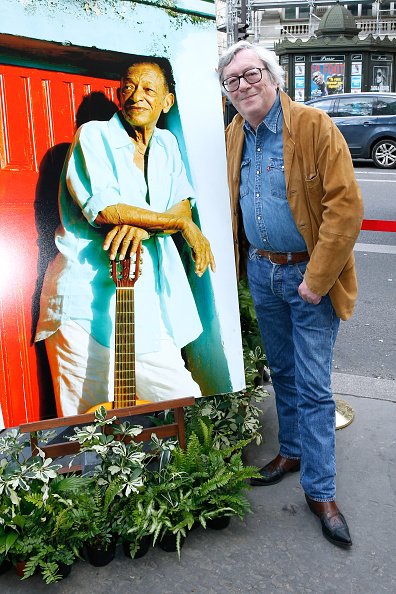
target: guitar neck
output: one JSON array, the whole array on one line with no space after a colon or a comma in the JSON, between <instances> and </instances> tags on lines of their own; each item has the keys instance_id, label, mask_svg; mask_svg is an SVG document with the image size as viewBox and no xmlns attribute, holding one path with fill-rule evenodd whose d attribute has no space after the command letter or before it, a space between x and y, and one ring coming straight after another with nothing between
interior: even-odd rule
<instances>
[{"instance_id":1,"label":"guitar neck","mask_svg":"<svg viewBox=\"0 0 396 594\"><path fill-rule=\"evenodd\" d=\"M135 361L135 343L134 320L134 287L122 288L116 287L115 342L114 392L114 406L118 408L136 405Z\"/></svg>"}]
</instances>

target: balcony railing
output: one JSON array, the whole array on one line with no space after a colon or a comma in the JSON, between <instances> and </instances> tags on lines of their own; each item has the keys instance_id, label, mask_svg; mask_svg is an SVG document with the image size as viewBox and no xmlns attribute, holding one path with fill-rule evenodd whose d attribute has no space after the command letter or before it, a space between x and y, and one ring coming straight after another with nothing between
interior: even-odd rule
<instances>
[{"instance_id":1,"label":"balcony railing","mask_svg":"<svg viewBox=\"0 0 396 594\"><path fill-rule=\"evenodd\" d=\"M376 19L357 19L357 26L361 29L361 33L367 34L380 35L396 35L396 21L395 17L390 19L382 20L377 23Z\"/></svg>"},{"instance_id":2,"label":"balcony railing","mask_svg":"<svg viewBox=\"0 0 396 594\"><path fill-rule=\"evenodd\" d=\"M286 38L290 37L301 38L308 38L310 33L309 28L309 23L299 23L297 24L290 24L288 25L282 24L282 28L280 30L280 37L282 38L286 37Z\"/></svg>"},{"instance_id":3,"label":"balcony railing","mask_svg":"<svg viewBox=\"0 0 396 594\"><path fill-rule=\"evenodd\" d=\"M396 36L396 19L394 18L378 21L377 23L376 19L356 19L357 26L360 30L360 35L366 35L370 34L377 35L381 35ZM292 38L307 39L312 34L312 30L310 31L309 23L298 23L288 24L282 23L280 30L280 38ZM315 22L314 26L314 30L316 30L318 25Z\"/></svg>"}]
</instances>

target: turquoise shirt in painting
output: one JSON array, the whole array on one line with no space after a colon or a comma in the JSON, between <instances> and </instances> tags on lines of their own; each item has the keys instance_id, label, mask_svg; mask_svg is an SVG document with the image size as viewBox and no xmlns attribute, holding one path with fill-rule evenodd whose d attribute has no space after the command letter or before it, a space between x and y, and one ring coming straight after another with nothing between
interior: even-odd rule
<instances>
[{"instance_id":1,"label":"turquoise shirt in painting","mask_svg":"<svg viewBox=\"0 0 396 594\"><path fill-rule=\"evenodd\" d=\"M57 330L63 321L72 319L88 330L102 345L110 346L114 340L115 286L109 274L109 257L102 247L106 231L94 224L98 213L107 207L119 203L136 206L162 213L179 202L194 195L188 181L176 139L168 130L155 129L150 143L146 178L133 162L134 146L116 113L110 121L92 121L83 125L77 132L65 163L60 182L59 205L61 224L56 233L55 240L59 252L48 268L45 276L40 303L40 315L36 335L36 341L45 339ZM143 243L141 274L135 285L135 331L136 353L154 352L159 349L160 327L160 316L179 349L197 338L203 331L195 303L179 253L171 236L153 236Z\"/></svg>"}]
</instances>

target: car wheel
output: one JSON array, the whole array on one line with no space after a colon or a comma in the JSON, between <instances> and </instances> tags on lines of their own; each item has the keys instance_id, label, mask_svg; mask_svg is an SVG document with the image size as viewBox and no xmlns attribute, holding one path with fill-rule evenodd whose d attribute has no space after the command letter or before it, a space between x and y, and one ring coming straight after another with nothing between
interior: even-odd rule
<instances>
[{"instance_id":1,"label":"car wheel","mask_svg":"<svg viewBox=\"0 0 396 594\"><path fill-rule=\"evenodd\" d=\"M380 141L375 144L372 150L372 158L376 166L380 168L391 168L396 167L396 141L388 139L385 139Z\"/></svg>"}]
</instances>

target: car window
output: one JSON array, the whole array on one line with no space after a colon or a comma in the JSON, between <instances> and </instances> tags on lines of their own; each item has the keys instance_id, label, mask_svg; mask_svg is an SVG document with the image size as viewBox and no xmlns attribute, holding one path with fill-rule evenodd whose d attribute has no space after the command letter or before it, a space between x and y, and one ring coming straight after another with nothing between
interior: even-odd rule
<instances>
[{"instance_id":1,"label":"car window","mask_svg":"<svg viewBox=\"0 0 396 594\"><path fill-rule=\"evenodd\" d=\"M378 97L374 104L373 111L373 115L396 115L396 97Z\"/></svg>"},{"instance_id":2,"label":"car window","mask_svg":"<svg viewBox=\"0 0 396 594\"><path fill-rule=\"evenodd\" d=\"M352 98L350 97L341 97L339 100L339 105L337 115L337 117L360 116L365 116L372 115L374 99L369 97L366 98L357 96Z\"/></svg>"},{"instance_id":3,"label":"car window","mask_svg":"<svg viewBox=\"0 0 396 594\"><path fill-rule=\"evenodd\" d=\"M313 107L318 108L324 111L330 115L333 115L334 107L334 100L329 98L329 99L318 101L311 104Z\"/></svg>"}]
</instances>

